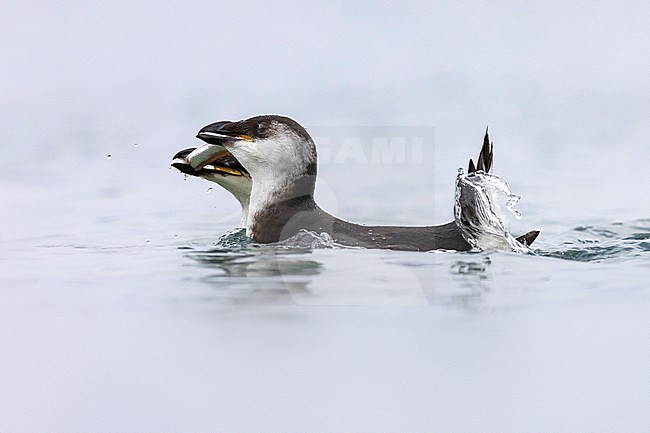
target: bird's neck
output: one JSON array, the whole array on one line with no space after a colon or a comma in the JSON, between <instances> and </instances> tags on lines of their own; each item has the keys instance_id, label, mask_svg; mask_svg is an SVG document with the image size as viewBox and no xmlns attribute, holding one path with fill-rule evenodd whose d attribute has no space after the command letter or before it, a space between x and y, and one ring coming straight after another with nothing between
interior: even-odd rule
<instances>
[{"instance_id":1,"label":"bird's neck","mask_svg":"<svg viewBox=\"0 0 650 433\"><path fill-rule=\"evenodd\" d=\"M247 202L241 204L242 208L242 214L240 223L240 227L245 228L247 227L247 223L249 211L249 203Z\"/></svg>"},{"instance_id":2,"label":"bird's neck","mask_svg":"<svg viewBox=\"0 0 650 433\"><path fill-rule=\"evenodd\" d=\"M256 240L256 234L272 220L274 225L286 222L281 220L283 216L290 215L292 209L301 207L306 204L311 207L314 202L313 198L315 186L315 176L303 175L295 178L282 180L272 177L265 179L254 179L248 211L248 217L246 223L247 235Z\"/></svg>"}]
</instances>

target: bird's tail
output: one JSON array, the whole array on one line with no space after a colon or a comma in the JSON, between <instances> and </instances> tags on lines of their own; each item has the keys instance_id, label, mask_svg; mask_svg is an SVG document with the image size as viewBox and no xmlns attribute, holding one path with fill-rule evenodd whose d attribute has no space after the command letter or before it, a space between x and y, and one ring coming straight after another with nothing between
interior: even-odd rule
<instances>
[{"instance_id":1,"label":"bird's tail","mask_svg":"<svg viewBox=\"0 0 650 433\"><path fill-rule=\"evenodd\" d=\"M489 136L488 128L486 128L486 132L484 138L483 145L480 152L476 166L471 158L469 162L468 174L478 171L482 171L486 173L490 173L492 169L493 161L493 143L490 141Z\"/></svg>"},{"instance_id":2,"label":"bird's tail","mask_svg":"<svg viewBox=\"0 0 650 433\"><path fill-rule=\"evenodd\" d=\"M472 159L470 159L468 169L468 174L478 171L482 171L486 173L491 173L493 166L493 142L490 141L489 134L489 128L486 127L486 130L481 150L476 165ZM520 243L529 246L533 243L540 233L538 230L534 230L515 238Z\"/></svg>"}]
</instances>

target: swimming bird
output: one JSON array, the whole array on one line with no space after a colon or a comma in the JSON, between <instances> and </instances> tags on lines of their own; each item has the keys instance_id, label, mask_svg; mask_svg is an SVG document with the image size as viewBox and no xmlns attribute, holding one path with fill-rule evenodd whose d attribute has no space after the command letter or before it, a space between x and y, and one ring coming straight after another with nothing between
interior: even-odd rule
<instances>
[{"instance_id":1,"label":"swimming bird","mask_svg":"<svg viewBox=\"0 0 650 433\"><path fill-rule=\"evenodd\" d=\"M360 247L423 251L442 249L465 251L472 248L455 222L434 226L369 226L348 222L331 215L319 207L313 198L317 171L317 155L315 143L306 130L291 118L275 115L262 115L235 122L223 121L210 124L201 129L197 137L208 144L197 148L185 149L175 155L172 165L184 173L205 178L221 185L233 194L242 206L242 223L249 237L260 243L270 243L290 238L302 230L329 234L337 244ZM470 159L470 171L481 170L490 171L492 163L492 147L487 135L476 166ZM531 232L519 238L520 242L532 243L538 232Z\"/></svg>"}]
</instances>

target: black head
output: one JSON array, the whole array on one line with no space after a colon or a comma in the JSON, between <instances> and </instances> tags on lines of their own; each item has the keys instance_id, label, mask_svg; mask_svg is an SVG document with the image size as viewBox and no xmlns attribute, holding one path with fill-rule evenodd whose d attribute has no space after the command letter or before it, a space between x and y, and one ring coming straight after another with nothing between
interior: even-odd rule
<instances>
[{"instance_id":1,"label":"black head","mask_svg":"<svg viewBox=\"0 0 650 433\"><path fill-rule=\"evenodd\" d=\"M228 121L221 121L210 124L202 128L196 136L207 143L223 145L226 141L239 140L251 141L271 139L279 134L290 132L296 135L305 142L313 142L309 134L299 123L288 117L276 115L261 115L234 122Z\"/></svg>"}]
</instances>

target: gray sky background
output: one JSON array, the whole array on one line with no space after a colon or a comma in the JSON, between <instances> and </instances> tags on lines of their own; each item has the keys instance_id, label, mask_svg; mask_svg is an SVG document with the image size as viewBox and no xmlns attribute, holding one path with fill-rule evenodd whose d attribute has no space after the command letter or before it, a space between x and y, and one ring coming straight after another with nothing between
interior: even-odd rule
<instances>
[{"instance_id":1,"label":"gray sky background","mask_svg":"<svg viewBox=\"0 0 650 433\"><path fill-rule=\"evenodd\" d=\"M0 94L4 178L17 174L15 160L56 160L77 155L119 154L120 144L156 143L154 164L165 166L172 151L194 144L193 134L203 125L217 120L243 118L262 113L280 113L293 117L306 126L351 125L417 125L435 128L436 169L446 168L442 178L450 184L458 164L477 152L485 125L490 125L497 147L496 169L513 183L532 185L528 173L548 183L545 172L567 173L578 170L572 190L593 193L593 182L608 177L611 184L628 189L631 204L644 192L633 169L649 157L647 142L650 135L650 39L646 25L650 20L650 5L646 2L316 2L206 2L129 1L71 2L4 1L0 5ZM521 167L525 170L503 172L503 167ZM549 188L555 191L563 185L559 180Z\"/></svg>"}]
</instances>

